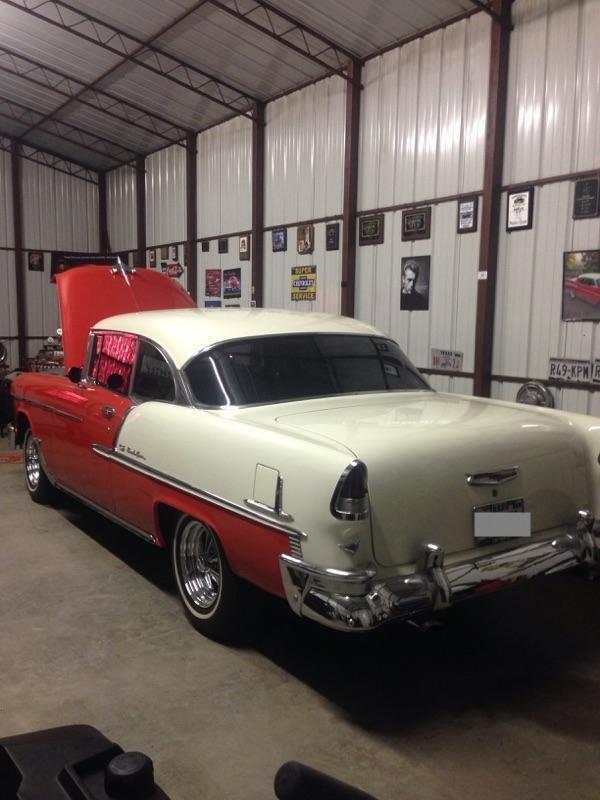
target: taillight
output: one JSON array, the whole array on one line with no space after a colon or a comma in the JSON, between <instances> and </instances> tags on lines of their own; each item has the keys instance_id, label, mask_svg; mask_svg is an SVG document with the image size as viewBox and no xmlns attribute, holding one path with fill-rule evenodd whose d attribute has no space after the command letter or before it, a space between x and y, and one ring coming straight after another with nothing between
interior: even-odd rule
<instances>
[{"instance_id":1,"label":"taillight","mask_svg":"<svg viewBox=\"0 0 600 800\"><path fill-rule=\"evenodd\" d=\"M359 520L366 519L369 514L368 481L367 467L363 462L356 460L351 463L342 474L332 497L330 508L332 513L336 518L348 520Z\"/></svg>"}]
</instances>

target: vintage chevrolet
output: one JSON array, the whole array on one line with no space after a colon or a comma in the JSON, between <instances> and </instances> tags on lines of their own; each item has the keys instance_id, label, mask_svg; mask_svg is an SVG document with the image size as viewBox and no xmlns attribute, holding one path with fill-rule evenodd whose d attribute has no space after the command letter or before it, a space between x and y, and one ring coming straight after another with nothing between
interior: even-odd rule
<instances>
[{"instance_id":1,"label":"vintage chevrolet","mask_svg":"<svg viewBox=\"0 0 600 800\"><path fill-rule=\"evenodd\" d=\"M296 613L337 629L367 631L388 620L418 618L465 598L582 563L596 566L600 548L595 519L600 512L600 420L588 416L433 391L393 341L366 323L340 316L269 309L198 310L180 285L151 270L85 266L57 276L65 355L65 375L23 373L12 384L15 412L12 434L15 444L23 447L26 485L34 502L48 502L56 490L67 492L158 547L170 547L177 588L189 619L204 635L224 639L233 635L245 605L248 583L286 599Z\"/></svg>"}]
</instances>

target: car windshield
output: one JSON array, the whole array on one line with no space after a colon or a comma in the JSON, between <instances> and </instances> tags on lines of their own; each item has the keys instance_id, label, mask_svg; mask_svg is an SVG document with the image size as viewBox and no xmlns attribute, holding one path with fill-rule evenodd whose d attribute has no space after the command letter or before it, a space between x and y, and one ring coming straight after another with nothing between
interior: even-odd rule
<instances>
[{"instance_id":1,"label":"car windshield","mask_svg":"<svg viewBox=\"0 0 600 800\"><path fill-rule=\"evenodd\" d=\"M430 390L427 383L393 341L379 337L357 335L301 334L244 339L220 344L194 358L184 370L195 398L200 404L214 406L258 404L362 392L385 391Z\"/></svg>"}]
</instances>

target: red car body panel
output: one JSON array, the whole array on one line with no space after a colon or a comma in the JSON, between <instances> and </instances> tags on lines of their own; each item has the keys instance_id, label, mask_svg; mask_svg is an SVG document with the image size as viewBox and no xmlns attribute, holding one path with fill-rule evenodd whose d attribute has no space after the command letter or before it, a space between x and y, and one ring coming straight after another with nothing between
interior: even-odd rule
<instances>
[{"instance_id":1,"label":"red car body panel","mask_svg":"<svg viewBox=\"0 0 600 800\"><path fill-rule=\"evenodd\" d=\"M161 525L160 507L164 506L205 521L218 534L230 566L237 575L274 594L284 597L279 561L280 554L290 552L287 536L282 531L230 511L170 485L167 480L134 471L101 455L95 448L113 451L119 428L126 414L135 412L136 406L130 398L91 382L73 383L67 376L39 373L22 373L13 384L15 419L26 423L39 441L48 473L58 486L130 526L162 548L168 543ZM135 284L135 295L122 273L90 265L59 274L57 278L65 354L65 370L84 364L90 331L95 324L108 316L140 310L195 307L195 303L179 284L159 273L143 269L126 277Z\"/></svg>"},{"instance_id":2,"label":"red car body panel","mask_svg":"<svg viewBox=\"0 0 600 800\"><path fill-rule=\"evenodd\" d=\"M140 268L134 273L127 274L127 281L121 272L90 264L60 273L56 277L63 335L65 370L84 364L90 328L105 317L136 311L196 307L196 303L181 285L156 271Z\"/></svg>"}]
</instances>

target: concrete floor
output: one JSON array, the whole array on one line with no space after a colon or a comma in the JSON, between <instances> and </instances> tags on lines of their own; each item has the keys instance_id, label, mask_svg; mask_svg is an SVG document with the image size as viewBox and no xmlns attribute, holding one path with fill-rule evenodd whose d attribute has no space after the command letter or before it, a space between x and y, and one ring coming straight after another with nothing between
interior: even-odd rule
<instances>
[{"instance_id":1,"label":"concrete floor","mask_svg":"<svg viewBox=\"0 0 600 800\"><path fill-rule=\"evenodd\" d=\"M298 619L280 602L266 602L261 623L244 647L228 648L204 639L184 620L164 555L65 497L55 507L41 507L28 500L19 464L0 464L0 676L0 737L63 724L90 723L126 749L143 750L154 759L157 781L173 800L265 800L273 797L272 781L279 764L289 759L302 761L356 785L383 800L462 800L466 797L596 800L600 794L600 586L572 574L554 577L458 607L447 616L445 628L426 635L402 625L393 625L366 636L343 636Z\"/></svg>"}]
</instances>

